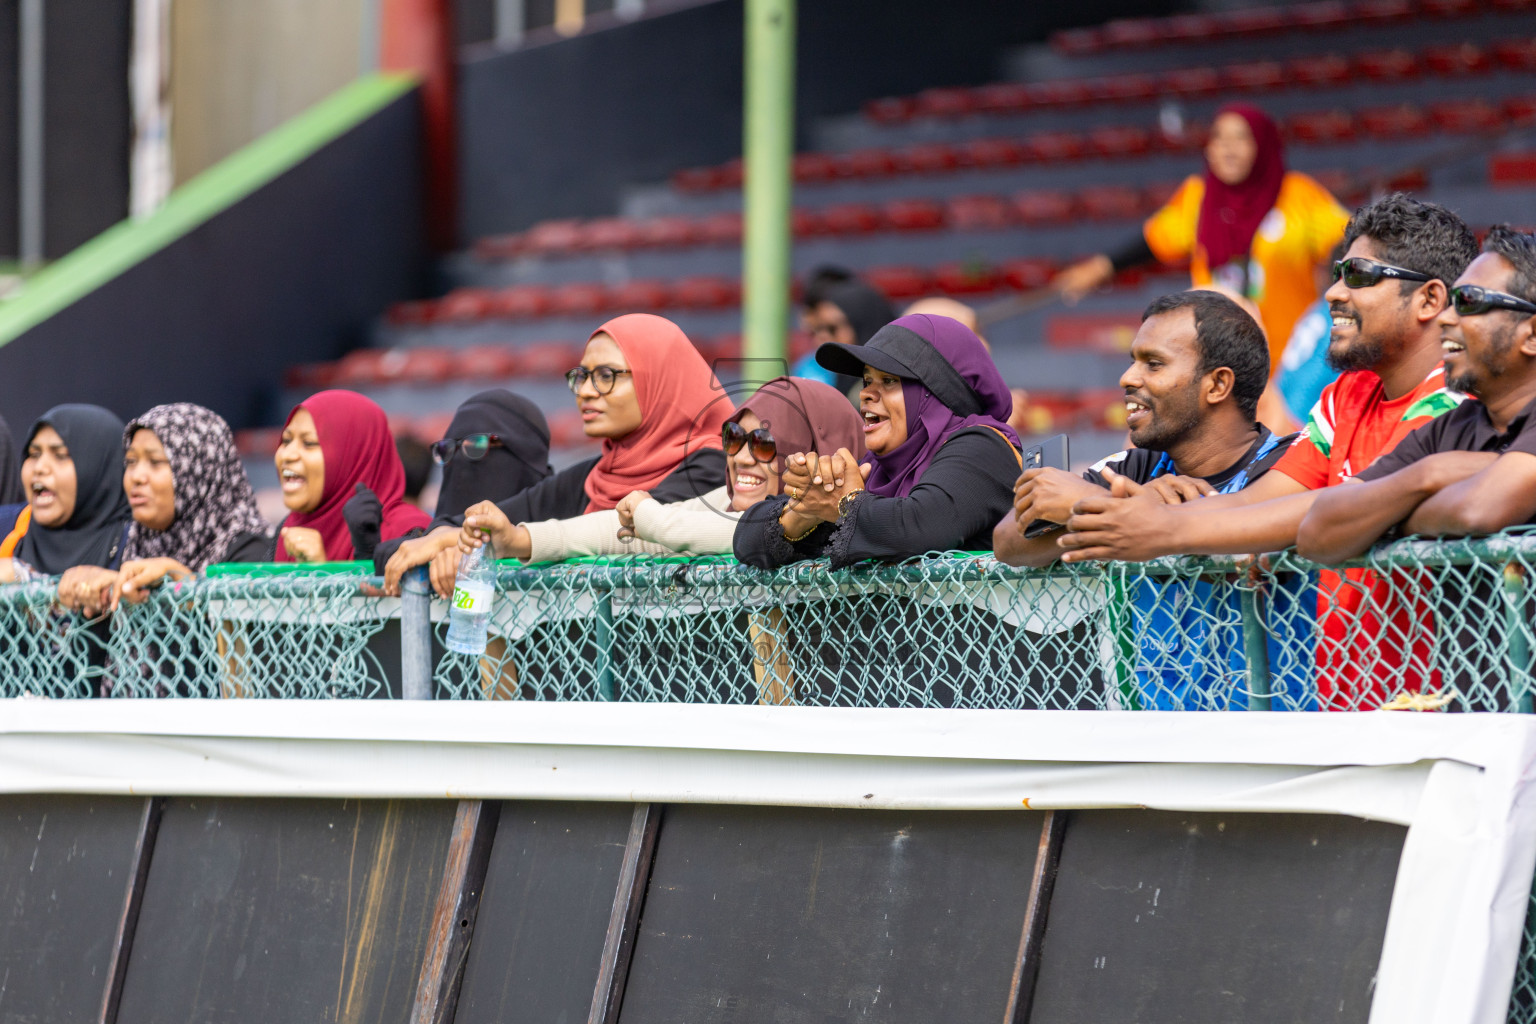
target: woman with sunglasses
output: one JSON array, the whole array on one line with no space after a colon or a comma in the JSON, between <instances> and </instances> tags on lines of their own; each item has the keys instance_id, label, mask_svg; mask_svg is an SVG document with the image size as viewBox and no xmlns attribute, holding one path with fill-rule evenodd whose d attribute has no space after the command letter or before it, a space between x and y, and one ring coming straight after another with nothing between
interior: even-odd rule
<instances>
[{"instance_id":1,"label":"woman with sunglasses","mask_svg":"<svg viewBox=\"0 0 1536 1024\"><path fill-rule=\"evenodd\" d=\"M376 569L396 584L407 565L422 564L423 554L429 562L433 577L450 581L456 576L460 556L456 544L458 528L447 520L480 500L500 501L513 497L553 475L549 463L550 431L544 415L532 401L503 389L491 389L474 395L458 407L444 437L431 446L432 459L443 471L433 520L424 535L381 542L373 552Z\"/></svg>"},{"instance_id":2,"label":"woman with sunglasses","mask_svg":"<svg viewBox=\"0 0 1536 1024\"><path fill-rule=\"evenodd\" d=\"M1272 366L1276 367L1297 321L1320 296L1313 270L1342 238L1350 214L1314 178L1286 168L1283 143L1276 123L1260 109L1246 104L1228 104L1216 113L1205 148L1205 172L1187 178L1166 204L1147 220L1141 233L1114 252L1097 255L1066 268L1051 283L1070 303L1110 281L1116 272L1154 261L1170 266L1188 263L1193 287L1221 284L1256 302L1270 345Z\"/></svg>"},{"instance_id":3,"label":"woman with sunglasses","mask_svg":"<svg viewBox=\"0 0 1536 1024\"><path fill-rule=\"evenodd\" d=\"M959 322L939 315L905 315L880 330L866 346L824 344L816 351L819 362L838 372L862 371L861 410L869 456L862 461L851 450L814 452L790 457L786 465L782 497L756 504L743 515L736 532L733 549L742 562L768 569L804 559L828 556L834 569L868 558L899 560L937 550L991 550L991 526L1008 511L1021 460L1019 438L1008 424L1012 395L979 338Z\"/></svg>"},{"instance_id":4,"label":"woman with sunglasses","mask_svg":"<svg viewBox=\"0 0 1536 1024\"><path fill-rule=\"evenodd\" d=\"M529 561L548 561L578 556L632 554L721 554L731 552L736 524L743 510L780 492L780 479L785 457L797 452L846 449L863 454L862 422L845 397L824 383L790 377L778 377L762 385L724 425L720 437L731 468L725 484L699 497L665 503L648 490L634 490L612 509L560 520L523 524L528 536Z\"/></svg>"},{"instance_id":5,"label":"woman with sunglasses","mask_svg":"<svg viewBox=\"0 0 1536 1024\"><path fill-rule=\"evenodd\" d=\"M602 454L559 471L531 488L500 502L480 501L446 520L461 529L460 548L478 546L480 532L490 533L498 558L533 558L534 541L526 526L615 508L620 500L636 489L648 490L664 501L680 501L702 496L726 482L726 461L721 448L720 430L734 408L714 382L711 369L678 326L659 316L629 313L601 325L588 340L580 365L566 374L588 437L602 440ZM397 592L399 578L407 568L427 562L429 557L392 560L386 572L386 591ZM454 578L433 572L432 582L439 595L451 594ZM473 535L477 543L465 546L463 534Z\"/></svg>"}]
</instances>

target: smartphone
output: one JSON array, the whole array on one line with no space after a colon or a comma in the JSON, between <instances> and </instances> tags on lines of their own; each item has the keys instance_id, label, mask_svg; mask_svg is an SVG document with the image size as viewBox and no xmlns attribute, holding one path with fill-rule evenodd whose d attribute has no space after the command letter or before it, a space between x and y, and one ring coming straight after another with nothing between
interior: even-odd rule
<instances>
[{"instance_id":1,"label":"smartphone","mask_svg":"<svg viewBox=\"0 0 1536 1024\"><path fill-rule=\"evenodd\" d=\"M1068 435L1059 433L1039 443L1025 447L1022 452L1023 470L1045 467L1051 467L1067 471L1070 467ZM1033 539L1061 528L1061 524L1054 523L1043 519L1037 519L1030 523L1024 531L1025 539Z\"/></svg>"}]
</instances>

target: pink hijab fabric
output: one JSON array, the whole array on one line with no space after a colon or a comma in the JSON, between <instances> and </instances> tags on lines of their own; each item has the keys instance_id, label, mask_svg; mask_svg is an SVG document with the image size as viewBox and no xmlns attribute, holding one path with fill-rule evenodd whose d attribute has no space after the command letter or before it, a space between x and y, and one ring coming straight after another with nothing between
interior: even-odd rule
<instances>
[{"instance_id":1,"label":"pink hijab fabric","mask_svg":"<svg viewBox=\"0 0 1536 1024\"><path fill-rule=\"evenodd\" d=\"M429 525L427 514L404 501L405 474L383 409L363 395L343 390L328 390L317 393L290 411L285 426L301 408L307 410L313 418L324 458L324 487L320 506L308 513L290 513L279 526L315 528L322 536L328 561L349 561L356 557L342 507L355 495L357 483L364 483L376 494L383 508L380 540L396 539L413 529ZM276 555L278 562L293 562L279 538Z\"/></svg>"},{"instance_id":2,"label":"pink hijab fabric","mask_svg":"<svg viewBox=\"0 0 1536 1024\"><path fill-rule=\"evenodd\" d=\"M602 455L584 483L588 513L611 509L632 491L653 489L675 471L689 454L704 448L722 449L722 426L735 411L722 389L714 385L710 367L680 328L665 318L649 314L627 314L604 323L589 338L606 333L617 343L630 367L642 417L640 426L620 439L604 438Z\"/></svg>"}]
</instances>

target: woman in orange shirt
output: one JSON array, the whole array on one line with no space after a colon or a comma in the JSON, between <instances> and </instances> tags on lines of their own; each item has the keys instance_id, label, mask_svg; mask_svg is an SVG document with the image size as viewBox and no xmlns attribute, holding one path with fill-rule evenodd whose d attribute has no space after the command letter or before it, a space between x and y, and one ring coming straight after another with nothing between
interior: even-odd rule
<instances>
[{"instance_id":1,"label":"woman in orange shirt","mask_svg":"<svg viewBox=\"0 0 1536 1024\"><path fill-rule=\"evenodd\" d=\"M1250 299L1257 307L1269 341L1272 373L1297 320L1319 297L1313 270L1342 238L1350 214L1312 177L1285 168L1283 146L1276 124L1256 107L1233 103L1218 111L1205 151L1206 171L1187 178L1167 204L1146 221L1141 236L1114 253L1096 255L1062 270L1052 284L1069 303L1109 281L1117 271L1154 259L1168 265L1189 264L1193 287L1222 286Z\"/></svg>"}]
</instances>

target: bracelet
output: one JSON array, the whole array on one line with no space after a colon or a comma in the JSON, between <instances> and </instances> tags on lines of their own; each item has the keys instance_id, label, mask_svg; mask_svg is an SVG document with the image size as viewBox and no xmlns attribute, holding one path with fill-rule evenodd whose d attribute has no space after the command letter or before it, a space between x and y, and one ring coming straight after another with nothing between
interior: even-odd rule
<instances>
[{"instance_id":1,"label":"bracelet","mask_svg":"<svg viewBox=\"0 0 1536 1024\"><path fill-rule=\"evenodd\" d=\"M840 521L847 516L853 503L864 493L864 489L861 488L842 497L838 503L838 517Z\"/></svg>"},{"instance_id":2,"label":"bracelet","mask_svg":"<svg viewBox=\"0 0 1536 1024\"><path fill-rule=\"evenodd\" d=\"M810 536L822 524L816 521L810 528L800 535L791 537L783 528L781 523L781 530L786 541L792 544L800 542Z\"/></svg>"}]
</instances>

